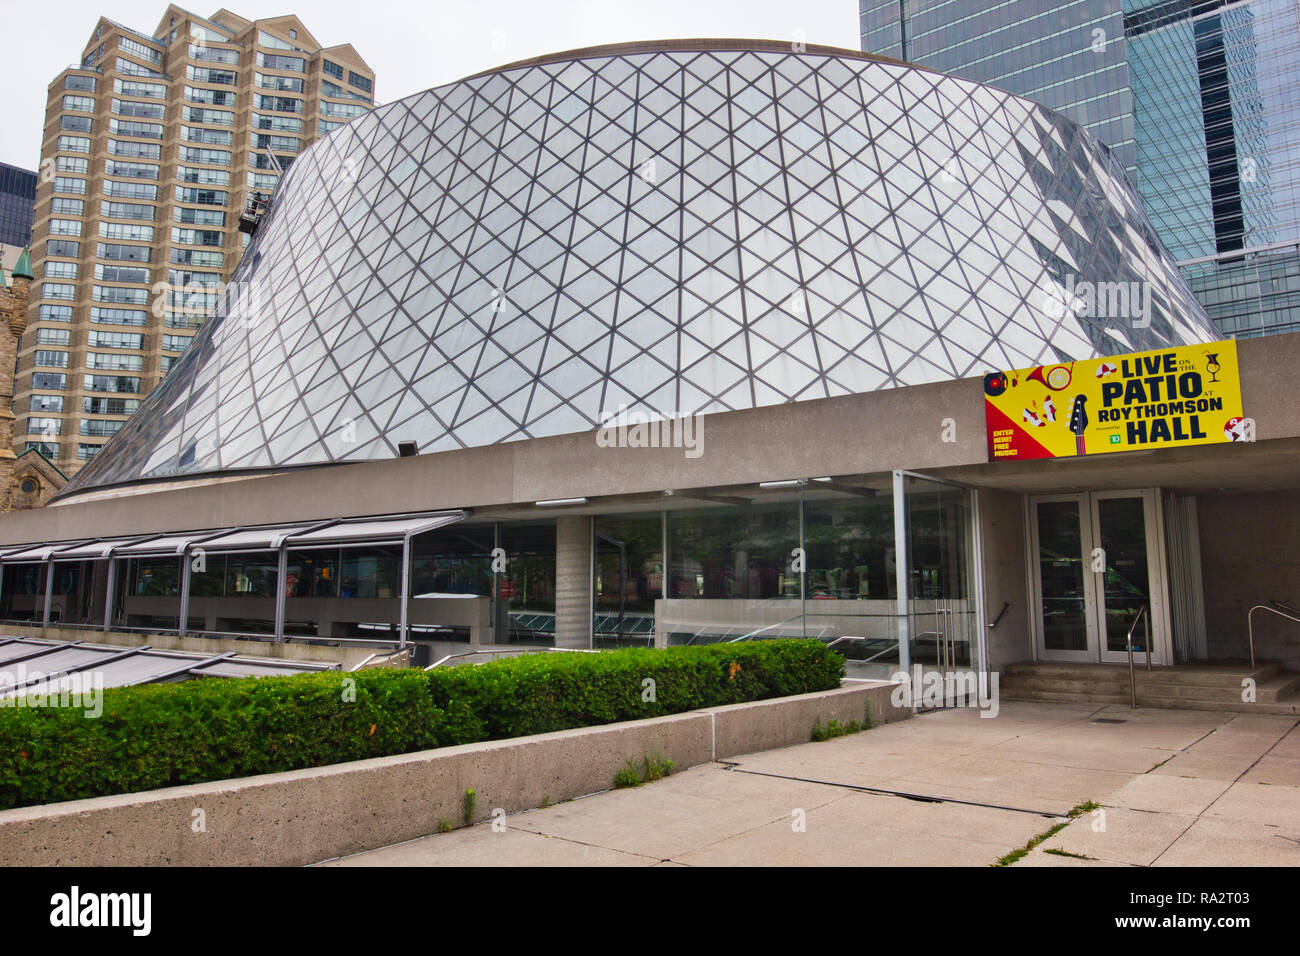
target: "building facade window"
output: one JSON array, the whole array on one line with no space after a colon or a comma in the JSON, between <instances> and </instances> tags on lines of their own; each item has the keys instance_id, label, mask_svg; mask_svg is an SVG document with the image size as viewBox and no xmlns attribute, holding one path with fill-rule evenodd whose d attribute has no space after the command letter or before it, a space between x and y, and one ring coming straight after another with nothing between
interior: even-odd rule
<instances>
[{"instance_id":1,"label":"building facade window","mask_svg":"<svg viewBox=\"0 0 1300 956\"><path fill-rule=\"evenodd\" d=\"M98 258L105 259L146 263L150 262L152 257L152 248L145 246L129 245L97 242L96 254Z\"/></svg>"},{"instance_id":2,"label":"building facade window","mask_svg":"<svg viewBox=\"0 0 1300 956\"><path fill-rule=\"evenodd\" d=\"M71 300L75 299L75 286L62 283L46 282L42 284L41 294L42 298L47 298L67 300Z\"/></svg>"},{"instance_id":3,"label":"building facade window","mask_svg":"<svg viewBox=\"0 0 1300 956\"><path fill-rule=\"evenodd\" d=\"M99 234L102 238L144 242L152 242L154 237L154 227L122 223L100 222L99 227Z\"/></svg>"},{"instance_id":4,"label":"building facade window","mask_svg":"<svg viewBox=\"0 0 1300 956\"><path fill-rule=\"evenodd\" d=\"M66 373L34 372L32 376L32 388L36 389L57 390L66 390Z\"/></svg>"},{"instance_id":5,"label":"building facade window","mask_svg":"<svg viewBox=\"0 0 1300 956\"><path fill-rule=\"evenodd\" d=\"M45 350L37 349L34 354L34 363L39 366L59 368L64 368L68 367L69 361L69 353L65 351L53 350Z\"/></svg>"},{"instance_id":6,"label":"building facade window","mask_svg":"<svg viewBox=\"0 0 1300 956\"><path fill-rule=\"evenodd\" d=\"M46 345L67 346L71 344L71 331L67 329L55 329L41 328L36 330L36 343L39 345Z\"/></svg>"},{"instance_id":7,"label":"building facade window","mask_svg":"<svg viewBox=\"0 0 1300 956\"><path fill-rule=\"evenodd\" d=\"M141 389L141 378L127 376L85 375L83 387L85 391L98 392L129 393L139 393Z\"/></svg>"},{"instance_id":8,"label":"building facade window","mask_svg":"<svg viewBox=\"0 0 1300 956\"><path fill-rule=\"evenodd\" d=\"M158 186L153 184L140 182L126 182L114 180L105 180L103 184L104 194L115 198L130 199L139 199L151 201L157 201L158 195Z\"/></svg>"},{"instance_id":9,"label":"building facade window","mask_svg":"<svg viewBox=\"0 0 1300 956\"><path fill-rule=\"evenodd\" d=\"M92 348L143 349L143 334L111 331L90 330L88 337L88 346Z\"/></svg>"},{"instance_id":10,"label":"building facade window","mask_svg":"<svg viewBox=\"0 0 1300 956\"><path fill-rule=\"evenodd\" d=\"M125 101L114 98L111 107L113 113L124 116L148 120L157 120L161 121L165 119L165 106L161 104Z\"/></svg>"},{"instance_id":11,"label":"building facade window","mask_svg":"<svg viewBox=\"0 0 1300 956\"><path fill-rule=\"evenodd\" d=\"M99 307L92 307L90 311L91 322L103 324L125 325L142 327L147 324L148 312L139 310Z\"/></svg>"},{"instance_id":12,"label":"building facade window","mask_svg":"<svg viewBox=\"0 0 1300 956\"><path fill-rule=\"evenodd\" d=\"M133 399L124 399L88 396L82 399L82 413L92 414L131 415L139 407L139 400ZM53 396L59 400L61 411L62 405L62 396Z\"/></svg>"},{"instance_id":13,"label":"building facade window","mask_svg":"<svg viewBox=\"0 0 1300 956\"><path fill-rule=\"evenodd\" d=\"M73 322L73 307L68 305L41 304L38 309L38 321L45 322Z\"/></svg>"}]
</instances>

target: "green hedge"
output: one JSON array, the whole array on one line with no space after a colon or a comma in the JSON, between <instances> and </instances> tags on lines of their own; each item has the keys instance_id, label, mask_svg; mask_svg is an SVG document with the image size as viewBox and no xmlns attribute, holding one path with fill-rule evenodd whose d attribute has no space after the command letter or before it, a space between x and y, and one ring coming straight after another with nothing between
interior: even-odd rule
<instances>
[{"instance_id":1,"label":"green hedge","mask_svg":"<svg viewBox=\"0 0 1300 956\"><path fill-rule=\"evenodd\" d=\"M89 719L80 708L0 708L0 809L277 772L491 739L499 739L835 688L844 672L843 657L816 641L781 640L741 644L584 654L535 654L431 671L385 670L242 679L199 679L181 683L105 689L102 716Z\"/></svg>"}]
</instances>

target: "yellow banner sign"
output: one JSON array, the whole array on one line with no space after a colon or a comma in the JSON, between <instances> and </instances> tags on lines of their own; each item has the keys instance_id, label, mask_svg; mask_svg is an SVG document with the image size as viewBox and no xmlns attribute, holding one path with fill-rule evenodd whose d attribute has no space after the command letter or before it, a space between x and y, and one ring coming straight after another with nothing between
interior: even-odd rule
<instances>
[{"instance_id":1,"label":"yellow banner sign","mask_svg":"<svg viewBox=\"0 0 1300 956\"><path fill-rule=\"evenodd\" d=\"M1224 341L987 374L984 379L988 456L990 461L1058 457L1240 441L1246 437L1235 340Z\"/></svg>"}]
</instances>

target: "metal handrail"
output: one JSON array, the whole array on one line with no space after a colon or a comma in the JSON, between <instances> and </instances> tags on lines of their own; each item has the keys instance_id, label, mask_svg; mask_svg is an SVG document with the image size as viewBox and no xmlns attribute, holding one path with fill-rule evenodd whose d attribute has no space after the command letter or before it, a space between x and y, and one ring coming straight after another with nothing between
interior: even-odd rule
<instances>
[{"instance_id":1,"label":"metal handrail","mask_svg":"<svg viewBox=\"0 0 1300 956\"><path fill-rule=\"evenodd\" d=\"M430 671L438 667L449 660L479 655L498 654L510 652L517 654L522 653L528 653L529 651L513 648L508 649L492 649L474 650L446 655L433 663L422 669L425 671Z\"/></svg>"},{"instance_id":2,"label":"metal handrail","mask_svg":"<svg viewBox=\"0 0 1300 956\"><path fill-rule=\"evenodd\" d=\"M542 647L529 648L511 647L505 647L496 649L480 649L446 655L423 669L425 671L431 671L450 660L455 659L480 655L499 655L503 654L517 656L528 654L561 652L568 653L604 653L598 649Z\"/></svg>"},{"instance_id":3,"label":"metal handrail","mask_svg":"<svg viewBox=\"0 0 1300 956\"><path fill-rule=\"evenodd\" d=\"M871 638L864 636L855 636L845 635L837 638L827 643L827 649L842 641L860 641L883 640L880 638ZM895 650L897 641L895 640L894 645L885 647L884 649L856 663L868 663L883 655Z\"/></svg>"},{"instance_id":4,"label":"metal handrail","mask_svg":"<svg viewBox=\"0 0 1300 956\"><path fill-rule=\"evenodd\" d=\"M1248 613L1248 627L1251 665L1252 671L1255 667L1255 658L1253 638L1253 613L1257 610L1265 610L1300 624L1300 616L1295 616L1270 605L1255 605ZM1281 602L1272 602L1273 605L1277 605Z\"/></svg>"},{"instance_id":5,"label":"metal handrail","mask_svg":"<svg viewBox=\"0 0 1300 956\"><path fill-rule=\"evenodd\" d=\"M955 612L951 606L937 605L935 610L936 622L938 627L936 653L936 664L946 676L955 666L955 628L951 617ZM941 617L946 614L948 618Z\"/></svg>"},{"instance_id":6,"label":"metal handrail","mask_svg":"<svg viewBox=\"0 0 1300 956\"><path fill-rule=\"evenodd\" d=\"M1126 637L1126 648L1128 659L1130 677L1131 709L1137 709L1136 700L1136 687L1133 660L1133 647L1132 638L1139 620L1144 620L1144 636L1147 660L1147 670L1151 670L1151 650L1149 618L1148 606L1144 604L1140 607L1129 628Z\"/></svg>"},{"instance_id":7,"label":"metal handrail","mask_svg":"<svg viewBox=\"0 0 1300 956\"><path fill-rule=\"evenodd\" d=\"M1004 601L1001 609L991 623L986 624L987 629L994 629L1011 606L1010 602Z\"/></svg>"},{"instance_id":8,"label":"metal handrail","mask_svg":"<svg viewBox=\"0 0 1300 956\"><path fill-rule=\"evenodd\" d=\"M405 652L406 648L398 648L387 651L378 651L369 655L359 663L349 670L353 672L362 670L374 660L381 657L386 658L401 654Z\"/></svg>"}]
</instances>

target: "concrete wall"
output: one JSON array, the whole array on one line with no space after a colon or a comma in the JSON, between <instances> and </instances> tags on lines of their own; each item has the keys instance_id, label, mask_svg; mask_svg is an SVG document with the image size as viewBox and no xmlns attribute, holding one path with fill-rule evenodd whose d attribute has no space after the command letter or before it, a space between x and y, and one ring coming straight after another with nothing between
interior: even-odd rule
<instances>
[{"instance_id":1,"label":"concrete wall","mask_svg":"<svg viewBox=\"0 0 1300 956\"><path fill-rule=\"evenodd\" d=\"M1007 664L1032 659L1032 650L1026 576L1024 496L982 488L979 493L984 575L985 610L987 623L993 623L1005 601L1010 604L995 628L986 629L990 671L997 671Z\"/></svg>"},{"instance_id":2,"label":"concrete wall","mask_svg":"<svg viewBox=\"0 0 1300 956\"><path fill-rule=\"evenodd\" d=\"M309 769L0 812L0 859L9 865L114 866L169 865L303 865L436 833L440 819L462 824L465 790L476 790L475 824L490 818L495 807L510 813L611 788L616 773L629 760L656 753L672 760L678 770L747 752L808 742L814 722L861 720L868 713L874 725L912 716L889 701L894 684L854 684L837 690L690 712L685 714L421 752Z\"/></svg>"},{"instance_id":3,"label":"concrete wall","mask_svg":"<svg viewBox=\"0 0 1300 956\"><path fill-rule=\"evenodd\" d=\"M936 468L986 461L982 383L978 378L708 415L699 434L704 454L688 459L683 448L599 448L596 431L380 461L293 470L245 480L208 483L151 493L148 484L119 497L58 505L33 512L0 515L0 545L123 535L413 511L531 504L540 499L645 493L786 478L876 472L893 468ZM956 420L958 442L942 441L944 418ZM852 441L846 441L846 423L852 423Z\"/></svg>"},{"instance_id":4,"label":"concrete wall","mask_svg":"<svg viewBox=\"0 0 1300 956\"><path fill-rule=\"evenodd\" d=\"M1251 606L1276 600L1300 608L1300 493L1283 492L1264 494L1229 494L1198 497L1199 524L1208 649L1211 658L1248 658L1247 614ZM1300 669L1300 625L1266 612L1255 613L1255 649L1257 659L1286 661L1291 669Z\"/></svg>"}]
</instances>

